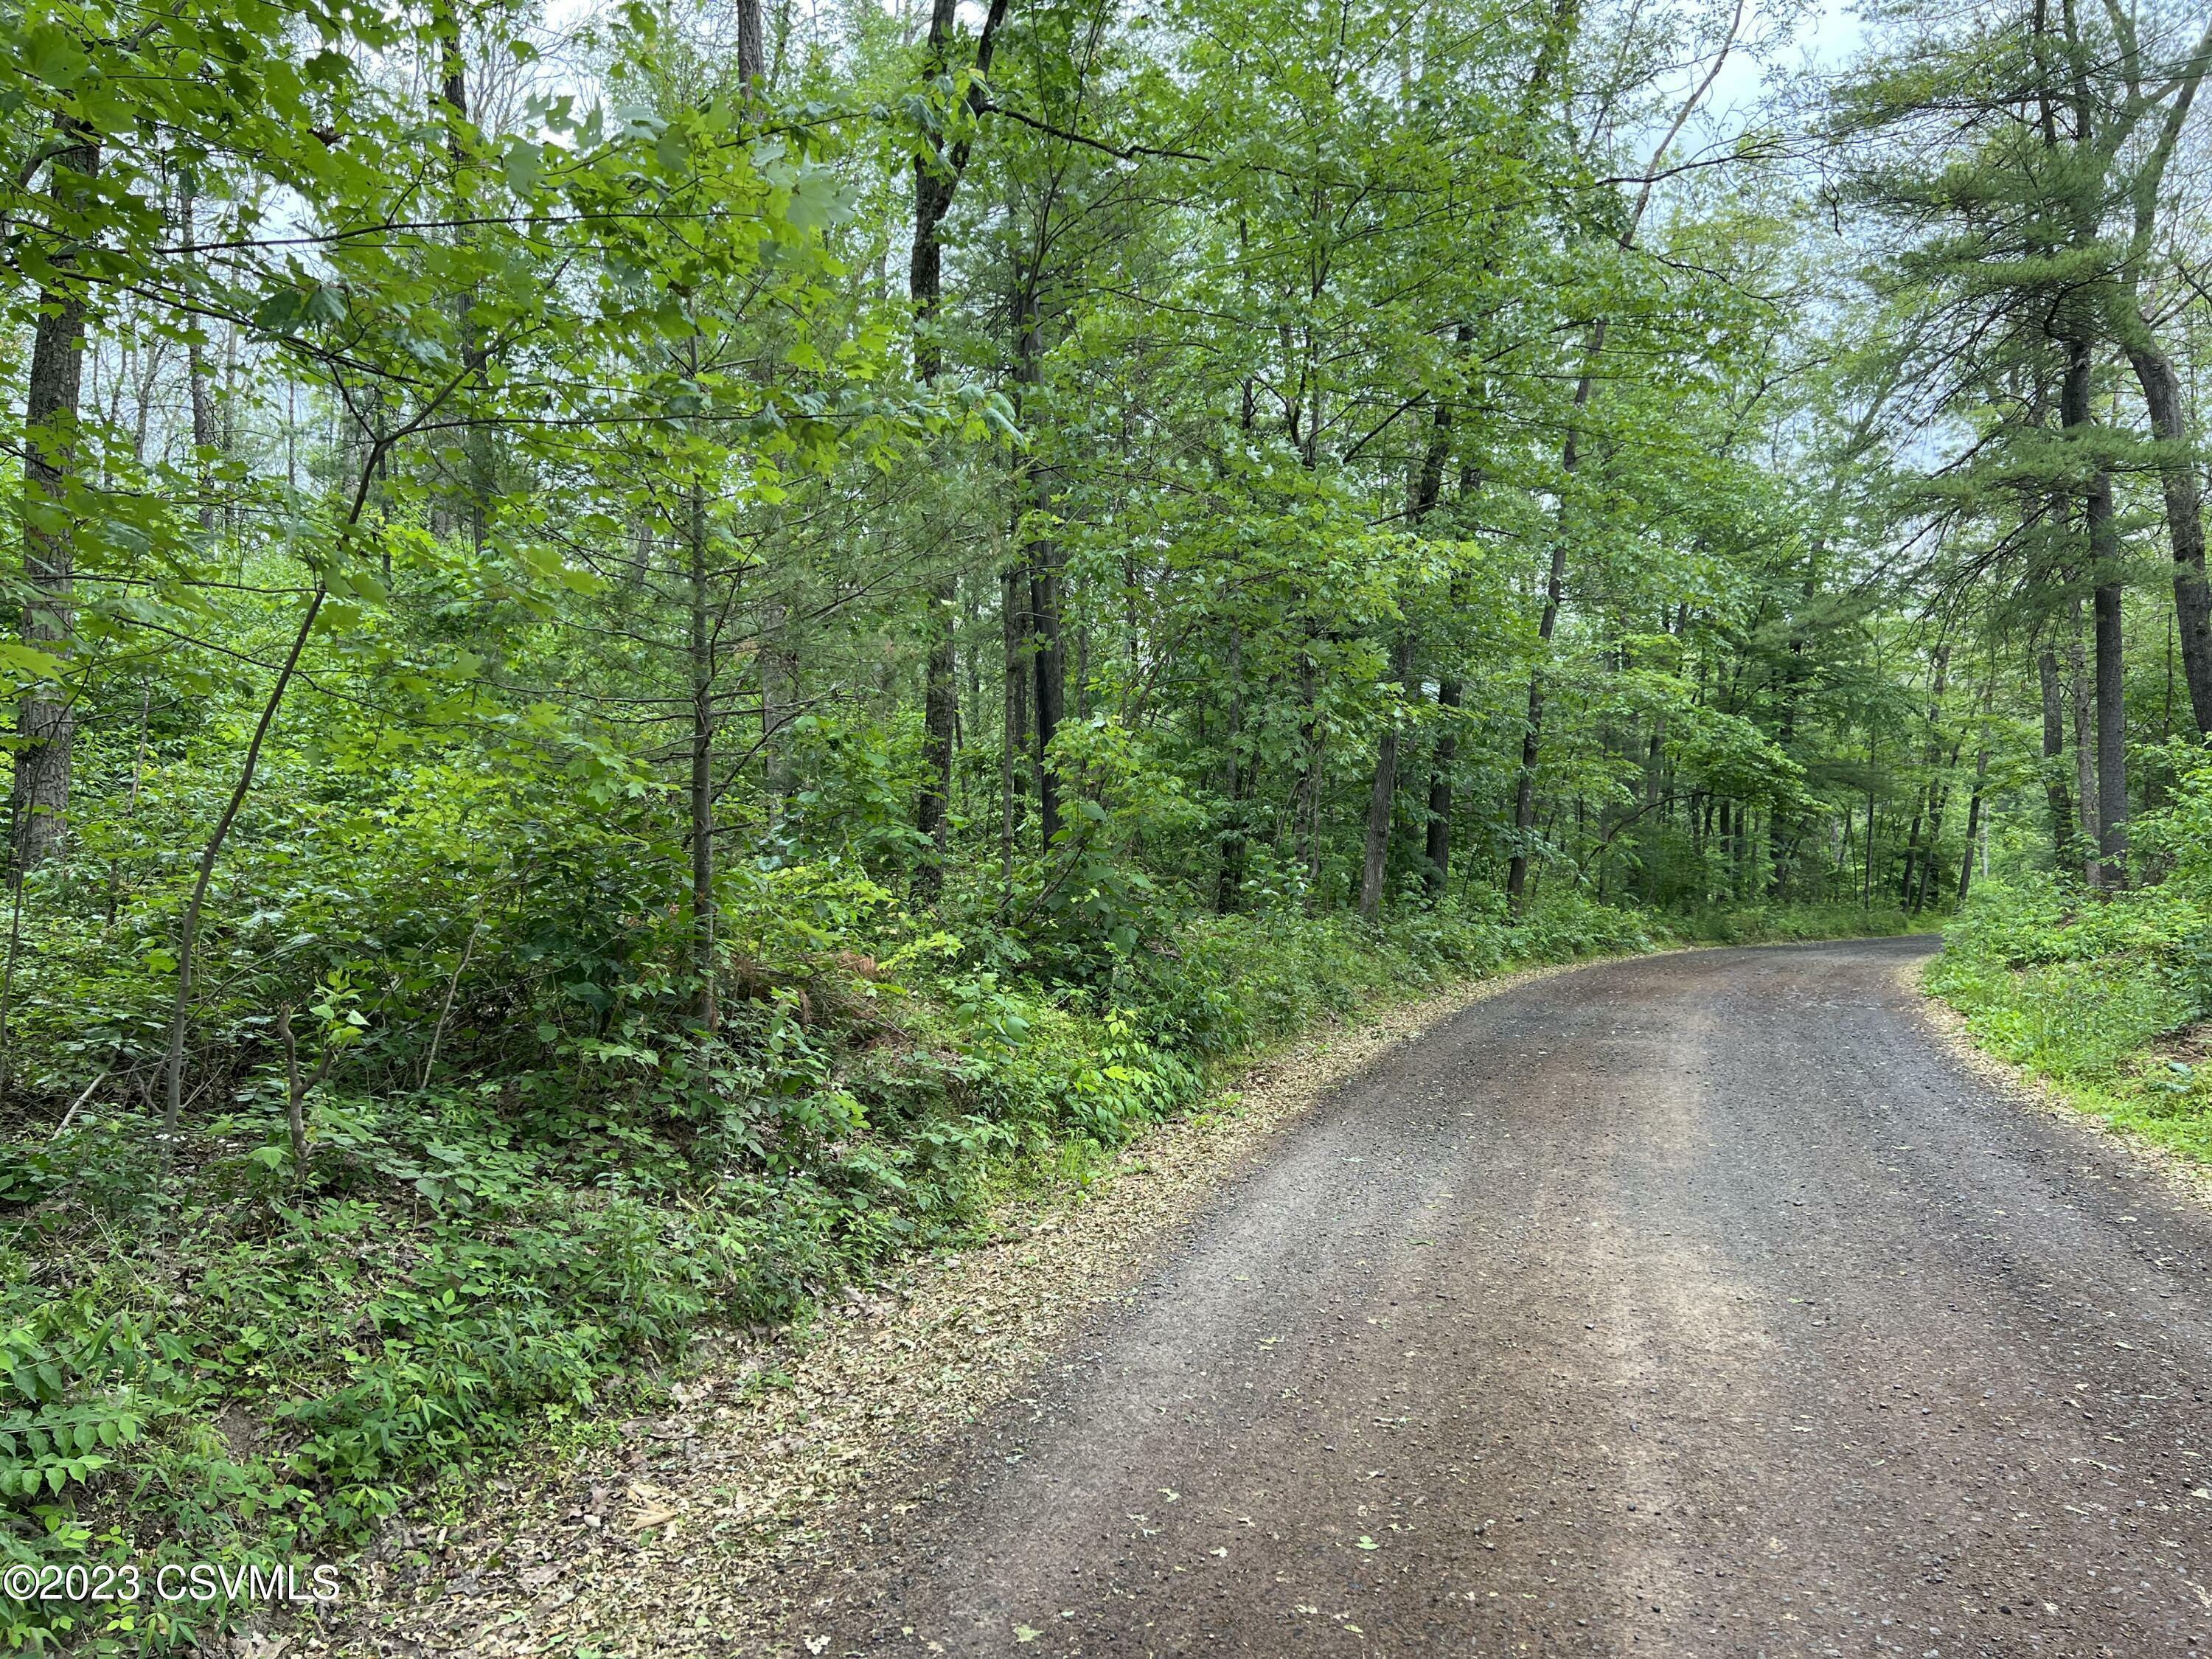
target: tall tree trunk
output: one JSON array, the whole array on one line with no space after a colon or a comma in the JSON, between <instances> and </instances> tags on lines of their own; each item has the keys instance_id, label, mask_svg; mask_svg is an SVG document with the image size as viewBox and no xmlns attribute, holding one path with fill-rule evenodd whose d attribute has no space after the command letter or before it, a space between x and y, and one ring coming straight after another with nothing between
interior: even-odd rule
<instances>
[{"instance_id":1,"label":"tall tree trunk","mask_svg":"<svg viewBox=\"0 0 2212 1659\"><path fill-rule=\"evenodd\" d=\"M1301 657L1298 681L1303 713L1299 730L1300 770L1293 793L1291 807L1292 826L1305 875L1304 902L1309 910L1321 904L1319 886L1322 857L1318 830L1323 759L1323 735L1318 708L1318 668L1310 646Z\"/></svg>"},{"instance_id":2,"label":"tall tree trunk","mask_svg":"<svg viewBox=\"0 0 2212 1659\"><path fill-rule=\"evenodd\" d=\"M78 487L78 421L82 396L87 305L82 289L74 282L76 258L64 252L53 261L64 285L41 290L27 390L24 461L26 514L22 640L34 648L64 654L74 639L74 526L82 505L73 498ZM58 847L67 823L75 730L74 708L65 690L42 685L26 694L19 710L11 805L10 880L17 882ZM65 125L62 136L71 142L49 161L49 192L64 218L82 210L100 168L100 146L90 131Z\"/></svg>"},{"instance_id":3,"label":"tall tree trunk","mask_svg":"<svg viewBox=\"0 0 2212 1659\"><path fill-rule=\"evenodd\" d=\"M2122 586L2118 581L2100 583L2094 593L2098 811L2098 848L2102 885L2113 889L2125 884L2130 811L2126 779ZM2105 512L2109 520L2112 507L2107 489Z\"/></svg>"},{"instance_id":4,"label":"tall tree trunk","mask_svg":"<svg viewBox=\"0 0 2212 1659\"><path fill-rule=\"evenodd\" d=\"M2125 775L2122 593L2118 568L2119 549L2110 472L2099 465L2093 468L2082 490L2081 507L2093 595L2095 682L2096 786L2092 841L2097 857L2096 884L2111 888L2124 883L2128 811ZM2062 393L2063 425L2069 436L2084 436L2092 431L2093 346L2087 334L2078 333L2069 340L2068 368ZM2084 810L2087 815L2089 798L2085 778Z\"/></svg>"},{"instance_id":5,"label":"tall tree trunk","mask_svg":"<svg viewBox=\"0 0 2212 1659\"><path fill-rule=\"evenodd\" d=\"M1018 561L1010 559L1000 573L1004 662L1003 742L1001 762L1001 882L1010 896L1014 859L1024 817L1025 799L1021 763L1029 744L1030 643L1026 623L1030 584Z\"/></svg>"},{"instance_id":6,"label":"tall tree trunk","mask_svg":"<svg viewBox=\"0 0 2212 1659\"><path fill-rule=\"evenodd\" d=\"M1590 327L1562 451L1565 479L1547 574L1546 604L1540 623L1539 661L1532 667L1514 813L1515 848L1508 869L1508 904L1517 913L1526 896L1529 847L1534 836L1534 775L1540 756L1546 654L1555 629L1565 575L1567 505L1577 466L1580 428L1594 388L1596 362L1604 345L1608 323L1600 316ZM1722 73L1735 44L1747 7L1739 0L1720 50L1680 106L1644 170L1644 182L1618 241L1624 252L1633 246L1666 154ZM1547 76L1548 44L1533 84L1540 85Z\"/></svg>"},{"instance_id":7,"label":"tall tree trunk","mask_svg":"<svg viewBox=\"0 0 2212 1659\"><path fill-rule=\"evenodd\" d=\"M2093 709L2081 631L2081 609L2077 599L2072 609L2069 646L2069 695L2072 708L2078 834L2084 878L2093 888L2102 883L2098 853L2095 751L2092 733Z\"/></svg>"},{"instance_id":8,"label":"tall tree trunk","mask_svg":"<svg viewBox=\"0 0 2212 1659\"><path fill-rule=\"evenodd\" d=\"M216 515L214 480L205 458L216 443L216 434L204 345L197 328L187 342L187 377L192 443L195 450L194 471L201 496L197 517L202 532L213 533ZM196 211L196 180L188 169L179 184L179 223L183 240L188 248L197 246Z\"/></svg>"},{"instance_id":9,"label":"tall tree trunk","mask_svg":"<svg viewBox=\"0 0 2212 1659\"><path fill-rule=\"evenodd\" d=\"M750 96L758 97L764 91L767 72L766 56L760 0L737 0L738 39L737 43L737 66L740 83Z\"/></svg>"},{"instance_id":10,"label":"tall tree trunk","mask_svg":"<svg viewBox=\"0 0 2212 1659\"><path fill-rule=\"evenodd\" d=\"M946 577L928 588L927 636L930 642L925 671L923 754L926 778L916 805L915 821L926 848L914 876L914 894L921 902L933 902L942 895L950 834L949 809L958 704L954 629L957 584ZM934 382L942 369L942 346L936 331L942 303L942 249L939 233L970 153L967 140L942 149L927 138L915 161L915 223L908 285L915 318L914 357L916 376L925 386ZM923 67L926 78L933 79L946 71L956 22L957 0L933 0ZM967 98L972 113L981 114L983 78L988 75L1010 0L992 0L978 40L975 64L978 79Z\"/></svg>"},{"instance_id":11,"label":"tall tree trunk","mask_svg":"<svg viewBox=\"0 0 2212 1659\"><path fill-rule=\"evenodd\" d=\"M1534 787L1537 765L1540 757L1545 696L1543 658L1554 635L1563 597L1566 568L1569 501L1579 465L1581 423L1594 390L1596 362L1607 338L1607 321L1601 317L1590 329L1561 452L1563 481L1555 521L1539 633L1539 659L1531 670L1513 819L1515 846L1509 864L1507 890L1509 905L1516 914L1525 899L1530 846L1535 822ZM1648 188L1638 206L1638 221L1649 198ZM1621 242L1625 248L1633 240L1634 223Z\"/></svg>"},{"instance_id":12,"label":"tall tree trunk","mask_svg":"<svg viewBox=\"0 0 2212 1659\"><path fill-rule=\"evenodd\" d=\"M1956 888L1956 900L1963 905L1972 884L1977 838L1979 834L1991 754L1989 744L1989 721L1993 702L1995 683L1994 661L1984 687L1981 706L1976 766L1965 832L1965 850ZM2048 714L2046 710L2046 741L2048 732Z\"/></svg>"},{"instance_id":13,"label":"tall tree trunk","mask_svg":"<svg viewBox=\"0 0 2212 1659\"><path fill-rule=\"evenodd\" d=\"M1392 826L1402 725L1401 718L1395 710L1381 738L1368 812L1358 904L1359 914L1370 922L1379 919L1387 870L1389 842ZM1414 640L1409 625L1401 631L1394 657L1393 670L1401 701L1410 696Z\"/></svg>"},{"instance_id":14,"label":"tall tree trunk","mask_svg":"<svg viewBox=\"0 0 2212 1659\"><path fill-rule=\"evenodd\" d=\"M714 867L712 761L715 732L714 686L716 666L713 627L703 486L695 480L688 493L686 535L690 709L689 802L691 860L692 964L696 984L696 1013L702 1031L712 1034L719 1026L719 1005L716 993Z\"/></svg>"},{"instance_id":15,"label":"tall tree trunk","mask_svg":"<svg viewBox=\"0 0 2212 1659\"><path fill-rule=\"evenodd\" d=\"M2047 642L2037 655L2043 720L2043 775L2049 811L2054 863L2062 871L2075 866L2078 853L2075 805L2063 764L2065 748L2064 711L2060 672L2055 651Z\"/></svg>"},{"instance_id":16,"label":"tall tree trunk","mask_svg":"<svg viewBox=\"0 0 2212 1659\"><path fill-rule=\"evenodd\" d=\"M1425 816L1423 889L1425 905L1432 908L1441 902L1449 882L1454 788L1453 772L1457 762L1456 712L1461 706L1462 685L1455 675L1439 678L1437 702L1442 715L1431 757ZM1410 515L1416 527L1425 525L1440 500L1444 469L1450 454L1453 410L1449 400L1439 398L1433 419L1430 440L1415 480ZM1472 341L1472 325L1462 322L1456 329L1456 343L1462 355ZM1463 499L1475 481L1471 469L1462 473L1459 487ZM1455 579L1452 596L1455 611L1462 599Z\"/></svg>"},{"instance_id":17,"label":"tall tree trunk","mask_svg":"<svg viewBox=\"0 0 2212 1659\"><path fill-rule=\"evenodd\" d=\"M1394 814L1399 758L1402 740L1402 718L1395 713L1378 743L1377 763L1368 814L1363 860L1359 903L1360 913L1370 921L1379 918ZM1437 503L1450 445L1451 410L1449 402L1438 399L1432 420L1431 436L1411 484L1408 517L1416 529L1425 524ZM1393 662L1402 708L1419 694L1413 682L1413 631L1409 621L1400 635ZM1425 842L1435 840L1433 822L1427 828ZM1459 332L1462 346L1470 331L1463 325ZM1431 779L1430 796L1435 799L1437 781Z\"/></svg>"},{"instance_id":18,"label":"tall tree trunk","mask_svg":"<svg viewBox=\"0 0 2212 1659\"><path fill-rule=\"evenodd\" d=\"M1530 673L1513 816L1514 845L1508 868L1507 895L1510 907L1516 914L1525 901L1530 849L1535 823L1534 784L1541 749L1547 665L1542 659L1553 637L1563 597L1566 568L1569 497L1578 466L1580 421L1595 386L1595 360L1603 345L1607 325L1601 319L1593 328L1583 372L1578 380L1561 457L1565 478L1555 521L1539 629L1539 659Z\"/></svg>"},{"instance_id":19,"label":"tall tree trunk","mask_svg":"<svg viewBox=\"0 0 2212 1659\"><path fill-rule=\"evenodd\" d=\"M2205 537L2197 459L2187 453L2190 437L2179 378L2170 359L2148 342L2148 325L2139 317L2143 337L2128 345L2128 354L2143 396L2154 436L2170 447L2160 467L2164 507L2173 565L2173 586L2182 663L2196 727L2200 736L2212 732L2212 591L2208 591L2205 562Z\"/></svg>"},{"instance_id":20,"label":"tall tree trunk","mask_svg":"<svg viewBox=\"0 0 2212 1659\"><path fill-rule=\"evenodd\" d=\"M1060 553L1057 538L1045 533L1042 527L1049 510L1050 485L1047 470L1025 453L1018 467L1024 510L1019 537L1020 562L1027 575L1036 746L1035 758L1041 842L1048 850L1061 827L1059 782L1051 758L1051 745L1064 717L1066 673L1060 612ZM1032 271L1015 299L1018 321L1016 378L1022 390L1024 414L1033 416L1041 412L1042 364L1041 314Z\"/></svg>"},{"instance_id":21,"label":"tall tree trunk","mask_svg":"<svg viewBox=\"0 0 2212 1659\"><path fill-rule=\"evenodd\" d=\"M1456 717L1463 696L1462 682L1455 678L1440 680L1437 699L1442 717L1433 752L1426 810L1424 883L1425 901L1431 908L1438 905L1445 896L1449 876L1454 800L1454 773L1457 762L1458 738Z\"/></svg>"}]
</instances>

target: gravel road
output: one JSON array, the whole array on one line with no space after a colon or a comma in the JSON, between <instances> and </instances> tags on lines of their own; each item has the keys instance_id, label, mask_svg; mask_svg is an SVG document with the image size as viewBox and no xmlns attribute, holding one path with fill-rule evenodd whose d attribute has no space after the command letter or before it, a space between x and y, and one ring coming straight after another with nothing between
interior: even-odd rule
<instances>
[{"instance_id":1,"label":"gravel road","mask_svg":"<svg viewBox=\"0 0 2212 1659\"><path fill-rule=\"evenodd\" d=\"M2212 1649L2211 1215L2121 1146L1993 1092L1932 1035L1899 971L1932 940L1685 953L1589 968L1478 1003L1374 1066L1271 1145L1258 1168L1018 1401L936 1452L896 1518L849 1516L848 1545L801 1595L788 1638L797 1651L1041 1655L2181 1655Z\"/></svg>"}]
</instances>

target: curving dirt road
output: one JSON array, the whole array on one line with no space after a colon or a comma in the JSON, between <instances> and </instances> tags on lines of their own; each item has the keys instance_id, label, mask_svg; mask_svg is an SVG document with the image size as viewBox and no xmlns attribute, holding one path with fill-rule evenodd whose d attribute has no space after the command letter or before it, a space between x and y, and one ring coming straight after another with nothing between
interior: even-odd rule
<instances>
[{"instance_id":1,"label":"curving dirt road","mask_svg":"<svg viewBox=\"0 0 2212 1659\"><path fill-rule=\"evenodd\" d=\"M1045 1655L2179 1655L2212 1649L2212 1216L2112 1144L2003 1099L1959 1067L1923 1024L1899 971L1931 940L1690 953L1595 967L1480 1002L1376 1066L1272 1145L1267 1159L1024 1401L939 1454L906 1504L851 1513L848 1555L799 1598L794 1651Z\"/></svg>"}]
</instances>

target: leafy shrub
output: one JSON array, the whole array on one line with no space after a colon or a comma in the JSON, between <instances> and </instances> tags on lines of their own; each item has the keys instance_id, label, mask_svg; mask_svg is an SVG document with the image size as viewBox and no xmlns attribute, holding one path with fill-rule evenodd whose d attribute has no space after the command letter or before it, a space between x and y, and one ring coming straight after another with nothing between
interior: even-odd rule
<instances>
[{"instance_id":1,"label":"leafy shrub","mask_svg":"<svg viewBox=\"0 0 2212 1659\"><path fill-rule=\"evenodd\" d=\"M1981 884L1947 929L1945 951L1928 971L1927 986L1965 1013L1972 1033L1994 1052L2065 1085L2106 1116L2195 1157L2212 1156L2212 1073L2202 1066L2197 1030L2212 1014L2212 775L2201 769L2185 778L2167 810L2140 818L2133 831L2139 864L2165 872L2158 882L2108 894L2088 893L2075 880L2045 872L2019 872Z\"/></svg>"}]
</instances>

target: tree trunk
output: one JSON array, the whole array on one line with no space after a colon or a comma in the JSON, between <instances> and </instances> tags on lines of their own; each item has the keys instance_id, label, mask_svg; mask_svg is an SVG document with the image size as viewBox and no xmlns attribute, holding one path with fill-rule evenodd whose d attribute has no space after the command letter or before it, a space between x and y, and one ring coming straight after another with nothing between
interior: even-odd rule
<instances>
[{"instance_id":1,"label":"tree trunk","mask_svg":"<svg viewBox=\"0 0 2212 1659\"><path fill-rule=\"evenodd\" d=\"M1059 782L1051 758L1051 746L1065 713L1066 665L1061 635L1060 551L1057 538L1044 533L1042 527L1049 508L1049 482L1045 470L1026 453L1019 466L1024 508L1020 535L1022 567L1027 571L1036 749L1035 760L1041 842L1048 850L1061 827ZM1041 412L1042 359L1041 317L1033 283L1025 283L1016 301L1018 329L1016 378L1024 392L1024 414Z\"/></svg>"},{"instance_id":2,"label":"tree trunk","mask_svg":"<svg viewBox=\"0 0 2212 1659\"><path fill-rule=\"evenodd\" d=\"M1562 602L1567 556L1568 499L1578 466L1580 421L1594 391L1595 361L1604 344L1607 325L1601 319L1591 329L1583 371L1578 380L1562 453L1563 483L1547 572L1545 604L1539 626L1540 659L1531 671L1513 819L1515 842L1509 866L1507 886L1509 906L1516 915L1524 902L1535 815L1534 782L1541 749L1542 720L1545 703L1543 654L1553 637Z\"/></svg>"},{"instance_id":3,"label":"tree trunk","mask_svg":"<svg viewBox=\"0 0 2212 1659\"><path fill-rule=\"evenodd\" d=\"M1439 683L1437 702L1442 716L1432 757L1427 803L1424 882L1425 902L1433 909L1445 896L1449 875L1454 788L1453 775L1457 761L1458 736L1455 717L1462 705L1462 684L1457 678L1448 678Z\"/></svg>"},{"instance_id":4,"label":"tree trunk","mask_svg":"<svg viewBox=\"0 0 2212 1659\"><path fill-rule=\"evenodd\" d=\"M1002 884L1011 892L1013 862L1024 817L1024 799L1020 759L1028 750L1029 735L1030 647L1026 623L1030 585L1018 562L1010 561L1000 573L1004 664L1000 846Z\"/></svg>"},{"instance_id":5,"label":"tree trunk","mask_svg":"<svg viewBox=\"0 0 2212 1659\"><path fill-rule=\"evenodd\" d=\"M1989 744L1989 720L1994 696L1995 677L1993 662L1989 679L1985 680L1982 700L1976 768L1965 834L1965 849L1956 890L1956 900L1962 906L1969 893L1972 878L1977 836L1979 833L1991 753ZM2049 709L2045 708L2046 744L2049 733Z\"/></svg>"},{"instance_id":6,"label":"tree trunk","mask_svg":"<svg viewBox=\"0 0 2212 1659\"><path fill-rule=\"evenodd\" d=\"M1304 713L1299 729L1301 768L1292 797L1292 825L1305 874L1304 903L1310 910L1320 904L1319 880L1322 860L1318 824L1323 755L1323 737L1318 709L1318 667L1310 649L1301 655L1299 686Z\"/></svg>"},{"instance_id":7,"label":"tree trunk","mask_svg":"<svg viewBox=\"0 0 2212 1659\"><path fill-rule=\"evenodd\" d=\"M214 480L205 458L217 441L204 347L197 329L187 343L187 375L192 441L195 451L194 472L202 497L197 514L201 532L211 534L216 524ZM196 246L196 214L195 182L188 171L179 187L179 223L183 240L188 248Z\"/></svg>"},{"instance_id":8,"label":"tree trunk","mask_svg":"<svg viewBox=\"0 0 2212 1659\"><path fill-rule=\"evenodd\" d=\"M2075 801L2084 879L2093 887L2100 884L2101 876L2097 854L2095 755L2091 735L2092 716L2086 659L2081 634L2081 619L2078 601L2074 605L2071 624L2069 690L2072 707L2075 778Z\"/></svg>"},{"instance_id":9,"label":"tree trunk","mask_svg":"<svg viewBox=\"0 0 2212 1659\"><path fill-rule=\"evenodd\" d=\"M2074 863L2076 853L2075 807L2063 763L2065 744L2064 714L2060 674L2055 651L2046 643L2037 655L2043 720L2042 770L2049 812L2054 864L2063 871Z\"/></svg>"},{"instance_id":10,"label":"tree trunk","mask_svg":"<svg viewBox=\"0 0 2212 1659\"><path fill-rule=\"evenodd\" d=\"M928 589L927 635L931 642L925 671L923 756L927 773L915 810L915 823L927 845L914 877L914 894L922 903L933 902L942 895L950 832L949 809L958 703L953 627L957 596L954 582L941 579ZM926 386L933 383L942 368L942 348L935 332L942 296L942 249L939 234L969 158L969 143L963 141L945 149L928 143L915 160L915 226L910 253L908 289L915 321L913 352L916 378ZM924 71L932 79L946 70L957 15L957 0L933 0ZM971 111L980 113L982 78L987 77L1010 0L993 0L978 39L975 66L979 81L967 96Z\"/></svg>"},{"instance_id":11,"label":"tree trunk","mask_svg":"<svg viewBox=\"0 0 2212 1659\"><path fill-rule=\"evenodd\" d=\"M2126 779L2122 586L2118 581L2101 583L2094 592L2098 829L2097 842L2102 884L2110 889L2125 885L2129 808ZM2105 496L2105 514L2111 517L2109 485Z\"/></svg>"},{"instance_id":12,"label":"tree trunk","mask_svg":"<svg viewBox=\"0 0 2212 1659\"><path fill-rule=\"evenodd\" d=\"M708 550L703 488L696 481L689 491L686 533L690 633L689 651L690 712L689 807L691 860L692 965L696 985L696 1014L702 1031L711 1034L718 1028L719 1006L716 994L714 870L712 761L715 725L714 702L715 668L707 556Z\"/></svg>"},{"instance_id":13,"label":"tree trunk","mask_svg":"<svg viewBox=\"0 0 2212 1659\"><path fill-rule=\"evenodd\" d=\"M2154 436L2171 448L2160 468L2165 514L2174 568L2173 587L2184 674L2198 734L2212 733L2212 592L2208 592L2205 562L2205 537L2197 462L2185 450L2190 440L2179 379L2171 361L2154 346L2139 341L2127 350L2145 401Z\"/></svg>"},{"instance_id":14,"label":"tree trunk","mask_svg":"<svg viewBox=\"0 0 2212 1659\"><path fill-rule=\"evenodd\" d=\"M26 514L23 569L28 592L23 610L22 638L32 648L65 653L74 637L74 525L82 504L72 499L77 488L77 424L81 404L87 307L82 290L73 283L41 291L27 390L24 466ZM55 849L65 831L76 727L73 707L65 691L42 685L27 693L20 707L11 806L11 878L17 881ZM64 212L74 213L92 189L101 163L99 143L88 131L66 125L63 132L76 142L50 160L50 193ZM64 252L53 262L64 276L74 276L75 258Z\"/></svg>"},{"instance_id":15,"label":"tree trunk","mask_svg":"<svg viewBox=\"0 0 2212 1659\"><path fill-rule=\"evenodd\" d=\"M942 580L929 588L928 635L930 644L925 668L923 739L924 781L916 811L916 825L927 845L913 881L916 898L932 903L942 895L950 837L950 796L957 714L957 661L952 619L957 599L954 582Z\"/></svg>"},{"instance_id":16,"label":"tree trunk","mask_svg":"<svg viewBox=\"0 0 2212 1659\"><path fill-rule=\"evenodd\" d=\"M1393 820L1402 722L1399 711L1394 711L1380 741L1367 820L1358 904L1360 915L1370 922L1379 920L1386 876L1389 836ZM1414 637L1409 626L1401 632L1392 667L1401 701L1410 695Z\"/></svg>"},{"instance_id":17,"label":"tree trunk","mask_svg":"<svg viewBox=\"0 0 2212 1659\"><path fill-rule=\"evenodd\" d=\"M757 97L764 91L767 70L760 0L737 0L738 39L737 43L737 66L740 84L750 96Z\"/></svg>"}]
</instances>

